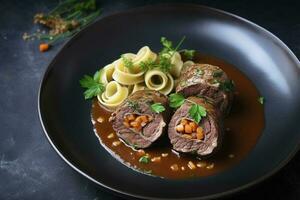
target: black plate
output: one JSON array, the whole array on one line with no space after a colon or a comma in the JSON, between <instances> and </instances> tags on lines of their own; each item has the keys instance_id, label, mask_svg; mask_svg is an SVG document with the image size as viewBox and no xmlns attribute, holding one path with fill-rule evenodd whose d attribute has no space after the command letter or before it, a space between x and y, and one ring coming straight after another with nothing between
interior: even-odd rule
<instances>
[{"instance_id":1,"label":"black plate","mask_svg":"<svg viewBox=\"0 0 300 200\"><path fill-rule=\"evenodd\" d=\"M119 193L142 198L184 199L216 197L235 192L257 183L273 174L286 164L298 149L300 138L300 128L299 124L300 114L300 64L294 54L276 37L264 29L246 20L231 14L215 9L193 5L161 5L141 8L108 16L98 21L79 33L66 44L47 69L40 87L39 104L40 118L49 141L58 153L70 166L89 179L103 186ZM155 50L159 49L159 38L164 35L172 40L179 40L184 34L187 38L184 47L194 49L215 56L235 65L253 81L261 93L266 99L265 110L266 126L263 134L255 147L245 159L234 167L216 175L203 178L184 180L171 180L152 177L138 173L121 164L102 148L94 134L90 118L90 102L85 101L78 81L85 74L92 74L101 66L111 62L124 52L135 52L142 46L146 44Z\"/></svg>"}]
</instances>

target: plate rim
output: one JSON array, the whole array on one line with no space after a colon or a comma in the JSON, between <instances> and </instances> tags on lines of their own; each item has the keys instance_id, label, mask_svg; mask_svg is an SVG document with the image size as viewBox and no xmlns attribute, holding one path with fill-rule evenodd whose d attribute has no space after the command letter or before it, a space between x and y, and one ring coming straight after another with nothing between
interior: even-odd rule
<instances>
[{"instance_id":1,"label":"plate rim","mask_svg":"<svg viewBox=\"0 0 300 200\"><path fill-rule=\"evenodd\" d=\"M298 61L298 68L300 71L300 63L297 57L287 45L275 35L266 29L262 27L257 24L235 14L219 9L199 4L191 3L158 3L156 4L136 7L120 11L116 11L109 14L103 15L77 33L62 45L44 71L39 85L38 94L38 112L40 124L42 126L43 132L52 147L64 162L65 162L74 170L86 178L107 190L107 191L114 192L115 195L123 195L136 198L157 200L162 199L168 200L172 198L160 198L148 196L144 196L124 191L110 187L88 175L77 167L63 155L63 152L61 152L51 139L47 130L44 124L43 115L41 111L41 94L44 87L45 82L48 76L49 71L53 68L60 53L73 43L79 35L87 31L88 29L99 21L103 20L120 15L126 15L126 14L148 9L167 8L174 7L191 8L196 10L199 9L204 9L209 10L213 12L232 17L244 23L248 24L258 30L261 31L269 36L280 45L285 52L297 63ZM300 140L294 150L290 152L288 156L278 164L275 168L264 175L248 183L227 191L217 193L200 197L180 198L176 198L179 199L191 200L202 199L212 199L231 195L242 191L260 183L261 183L275 174L285 166L297 153L300 149Z\"/></svg>"}]
</instances>

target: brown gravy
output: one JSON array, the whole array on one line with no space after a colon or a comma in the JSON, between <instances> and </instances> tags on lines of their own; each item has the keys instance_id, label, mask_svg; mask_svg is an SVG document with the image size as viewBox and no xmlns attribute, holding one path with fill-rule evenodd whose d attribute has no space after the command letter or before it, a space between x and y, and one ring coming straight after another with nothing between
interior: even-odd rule
<instances>
[{"instance_id":1,"label":"brown gravy","mask_svg":"<svg viewBox=\"0 0 300 200\"><path fill-rule=\"evenodd\" d=\"M126 165L141 172L161 177L175 179L187 178L197 176L201 177L215 174L230 168L245 157L255 145L263 130L264 126L264 111L263 106L258 101L259 93L252 82L243 74L233 66L219 59L209 56L198 54L194 60L195 62L212 64L221 67L236 84L236 93L230 114L225 120L224 126L225 130L223 145L216 154L209 158L200 160L192 156L180 154L173 152L166 133L163 141L149 148L144 150L152 158L158 156L162 157L160 162L139 163L140 156L137 151L127 146L122 142L120 142L112 127L111 123L107 121L111 113L99 106L97 100L93 101L91 114L95 132L100 140L101 144L116 158ZM188 165L189 160L199 166L194 169L190 169ZM178 171L171 170L170 166L175 164L179 167ZM101 124L96 120L101 116L104 120ZM164 158L162 154L169 154Z\"/></svg>"}]
</instances>

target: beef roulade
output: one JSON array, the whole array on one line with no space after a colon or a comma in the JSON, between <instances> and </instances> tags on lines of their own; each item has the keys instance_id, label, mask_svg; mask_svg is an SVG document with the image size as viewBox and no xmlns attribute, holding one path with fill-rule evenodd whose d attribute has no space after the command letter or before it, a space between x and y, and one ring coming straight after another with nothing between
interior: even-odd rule
<instances>
[{"instance_id":1,"label":"beef roulade","mask_svg":"<svg viewBox=\"0 0 300 200\"><path fill-rule=\"evenodd\" d=\"M222 118L219 117L219 113L214 106L210 103L204 98L196 97L189 97L181 107L177 109L172 117L168 127L168 135L173 146L173 149L179 152L196 154L201 157L210 155L214 153L221 143L222 133ZM199 123L190 117L190 109L194 104L199 105L205 109L206 113L205 117L202 117Z\"/></svg>"},{"instance_id":2,"label":"beef roulade","mask_svg":"<svg viewBox=\"0 0 300 200\"><path fill-rule=\"evenodd\" d=\"M193 96L202 96L211 99L219 109L221 113L226 114L229 112L233 98L233 92L234 86L232 80L229 79L224 71L220 68L216 66L208 64L193 64L182 69L181 75L178 83L176 88L176 92L182 94L186 97Z\"/></svg>"},{"instance_id":3,"label":"beef roulade","mask_svg":"<svg viewBox=\"0 0 300 200\"><path fill-rule=\"evenodd\" d=\"M112 114L109 120L112 122L112 126L118 136L127 144L135 148L147 148L154 142L163 134L168 118L168 98L164 95L159 92L155 91L146 90L142 90L134 93L129 96ZM160 112L155 111L152 107L155 104L161 107L160 111L164 110L166 111Z\"/></svg>"}]
</instances>

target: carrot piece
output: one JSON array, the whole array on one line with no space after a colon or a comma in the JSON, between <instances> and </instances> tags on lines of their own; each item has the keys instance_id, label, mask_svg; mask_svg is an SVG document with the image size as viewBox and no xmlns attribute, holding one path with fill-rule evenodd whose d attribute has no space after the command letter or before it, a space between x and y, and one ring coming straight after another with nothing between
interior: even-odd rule
<instances>
[{"instance_id":1,"label":"carrot piece","mask_svg":"<svg viewBox=\"0 0 300 200\"><path fill-rule=\"evenodd\" d=\"M194 122L190 122L189 124L192 130L192 132L195 132L197 128L197 124Z\"/></svg>"},{"instance_id":2,"label":"carrot piece","mask_svg":"<svg viewBox=\"0 0 300 200\"><path fill-rule=\"evenodd\" d=\"M39 49L41 53L42 52L48 51L50 46L48 46L50 45L46 43L42 43L39 45Z\"/></svg>"},{"instance_id":3,"label":"carrot piece","mask_svg":"<svg viewBox=\"0 0 300 200\"><path fill-rule=\"evenodd\" d=\"M192 133L192 129L190 125L188 124L185 125L185 130L184 128L185 133L187 133L191 134Z\"/></svg>"},{"instance_id":4,"label":"carrot piece","mask_svg":"<svg viewBox=\"0 0 300 200\"><path fill-rule=\"evenodd\" d=\"M202 140L204 137L203 129L200 127L197 128L197 132L196 136L198 140Z\"/></svg>"},{"instance_id":5,"label":"carrot piece","mask_svg":"<svg viewBox=\"0 0 300 200\"><path fill-rule=\"evenodd\" d=\"M183 132L184 130L184 126L181 124L180 124L176 126L176 131L179 132Z\"/></svg>"},{"instance_id":6,"label":"carrot piece","mask_svg":"<svg viewBox=\"0 0 300 200\"><path fill-rule=\"evenodd\" d=\"M182 119L181 122L182 125L184 125L188 124L188 121L186 119Z\"/></svg>"}]
</instances>

